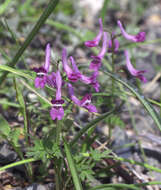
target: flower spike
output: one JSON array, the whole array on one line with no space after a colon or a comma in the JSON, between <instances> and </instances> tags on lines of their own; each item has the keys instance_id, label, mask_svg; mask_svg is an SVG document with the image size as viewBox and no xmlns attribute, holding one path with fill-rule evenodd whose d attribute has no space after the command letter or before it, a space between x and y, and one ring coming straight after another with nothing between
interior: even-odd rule
<instances>
[{"instance_id":1,"label":"flower spike","mask_svg":"<svg viewBox=\"0 0 161 190\"><path fill-rule=\"evenodd\" d=\"M127 33L123 27L121 22L118 20L117 23L119 27L124 38L133 42L141 42L145 41L146 35L146 33L144 32L140 32L136 35L131 35Z\"/></svg>"},{"instance_id":2,"label":"flower spike","mask_svg":"<svg viewBox=\"0 0 161 190\"><path fill-rule=\"evenodd\" d=\"M45 62L44 66L37 68L33 68L33 71L37 73L37 77L35 79L34 84L35 82L35 87L38 88L44 88L44 87L47 82L47 74L49 70L50 62L50 44L47 44L46 49L46 53Z\"/></svg>"},{"instance_id":3,"label":"flower spike","mask_svg":"<svg viewBox=\"0 0 161 190\"><path fill-rule=\"evenodd\" d=\"M85 42L85 46L90 47L94 47L98 46L99 43L101 39L103 32L103 27L102 20L100 17L99 21L100 29L98 34L93 40L87 41Z\"/></svg>"},{"instance_id":4,"label":"flower spike","mask_svg":"<svg viewBox=\"0 0 161 190\"><path fill-rule=\"evenodd\" d=\"M98 71L101 66L103 57L104 57L107 51L107 32L104 32L103 35L103 41L102 48L100 52L97 56L91 56L93 59L91 63L90 62L90 67L89 68L93 70Z\"/></svg>"},{"instance_id":5,"label":"flower spike","mask_svg":"<svg viewBox=\"0 0 161 190\"><path fill-rule=\"evenodd\" d=\"M61 99L61 91L62 83L62 79L59 69L56 74L56 86L57 90L56 93L56 98L54 99L52 99L51 104L52 102L53 106L50 111L50 115L53 121L54 120L56 119L61 120L63 118L64 114L64 110L62 106L62 105L64 102L65 101Z\"/></svg>"},{"instance_id":6,"label":"flower spike","mask_svg":"<svg viewBox=\"0 0 161 190\"><path fill-rule=\"evenodd\" d=\"M124 52L126 59L126 65L128 70L131 74L132 75L140 79L142 82L146 83L147 81L147 80L143 75L143 73L148 72L146 70L142 70L140 71L135 69L131 63L130 61L129 54L127 50L124 51Z\"/></svg>"}]
</instances>

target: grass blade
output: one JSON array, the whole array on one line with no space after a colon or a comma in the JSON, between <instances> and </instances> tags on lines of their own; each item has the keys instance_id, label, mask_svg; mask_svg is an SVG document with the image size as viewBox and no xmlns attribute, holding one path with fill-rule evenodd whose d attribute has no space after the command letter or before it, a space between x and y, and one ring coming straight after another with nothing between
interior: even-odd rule
<instances>
[{"instance_id":1,"label":"grass blade","mask_svg":"<svg viewBox=\"0 0 161 190\"><path fill-rule=\"evenodd\" d=\"M0 171L4 171L5 170L16 166L25 164L30 163L38 160L34 158L29 158L31 159L27 159L23 160L13 163L7 165L2 167L0 167Z\"/></svg>"},{"instance_id":2,"label":"grass blade","mask_svg":"<svg viewBox=\"0 0 161 190\"><path fill-rule=\"evenodd\" d=\"M42 14L34 27L26 39L24 43L20 48L14 57L12 61L12 62L9 63L9 66L14 67L22 55L23 53L26 49L32 40L36 35L38 32L40 28L45 22L46 20L55 8L59 1L60 0L51 0L48 5L47 7ZM9 72L5 72L0 78L0 84L2 84L2 83L5 79L8 73Z\"/></svg>"},{"instance_id":3,"label":"grass blade","mask_svg":"<svg viewBox=\"0 0 161 190\"><path fill-rule=\"evenodd\" d=\"M113 74L108 71L105 71L103 70L101 71L115 80L120 83L124 86L128 88L139 100L147 111L151 116L159 130L161 131L161 121L160 117L148 101L149 100L145 100L147 99L145 98L135 90L135 88L131 86L132 85L127 83L129 82L126 82L120 79L120 78Z\"/></svg>"},{"instance_id":4,"label":"grass blade","mask_svg":"<svg viewBox=\"0 0 161 190\"><path fill-rule=\"evenodd\" d=\"M11 130L9 125L5 118L1 115L0 116L0 132L3 137L5 136L6 139L9 135Z\"/></svg>"},{"instance_id":5,"label":"grass blade","mask_svg":"<svg viewBox=\"0 0 161 190\"><path fill-rule=\"evenodd\" d=\"M107 112L104 114L98 117L92 121L80 130L71 142L70 145L71 146L73 146L82 135L87 131L89 131L87 130L94 126L99 122L106 118L106 117L110 115L115 111L117 110L113 110L109 112Z\"/></svg>"},{"instance_id":6,"label":"grass blade","mask_svg":"<svg viewBox=\"0 0 161 190\"><path fill-rule=\"evenodd\" d=\"M160 185L161 183L161 182L157 181L150 181L152 182L134 184L106 184L97 186L93 188L88 189L91 190L106 190L106 189L108 190L109 187L114 187L116 189L123 189L127 188L126 189L128 188L130 190L141 190L140 187L144 187L150 185Z\"/></svg>"},{"instance_id":7,"label":"grass blade","mask_svg":"<svg viewBox=\"0 0 161 190\"><path fill-rule=\"evenodd\" d=\"M130 184L103 184L105 185L100 185L93 188L88 189L91 190L105 190L109 188L110 187L114 187L116 189L122 189L137 190L142 190L140 188L135 186L136 185Z\"/></svg>"},{"instance_id":8,"label":"grass blade","mask_svg":"<svg viewBox=\"0 0 161 190\"><path fill-rule=\"evenodd\" d=\"M6 65L0 65L0 70L1 70L5 71L10 72L19 76L24 77L28 79L30 79L34 80L34 78L30 75L25 73L18 69L15 69Z\"/></svg>"},{"instance_id":9,"label":"grass blade","mask_svg":"<svg viewBox=\"0 0 161 190\"><path fill-rule=\"evenodd\" d=\"M20 109L22 113L24 120L24 132L27 145L28 143L29 145L29 128L27 114L26 104L23 96L22 91L19 84L20 84L22 83L18 83L14 77L14 84L16 92L16 96L18 101L20 105Z\"/></svg>"},{"instance_id":10,"label":"grass blade","mask_svg":"<svg viewBox=\"0 0 161 190\"><path fill-rule=\"evenodd\" d=\"M65 151L67 158L67 159L71 173L73 179L74 185L76 190L83 190L80 179L79 178L75 165L74 161L71 154L70 149L68 145L64 139L64 145Z\"/></svg>"}]
</instances>

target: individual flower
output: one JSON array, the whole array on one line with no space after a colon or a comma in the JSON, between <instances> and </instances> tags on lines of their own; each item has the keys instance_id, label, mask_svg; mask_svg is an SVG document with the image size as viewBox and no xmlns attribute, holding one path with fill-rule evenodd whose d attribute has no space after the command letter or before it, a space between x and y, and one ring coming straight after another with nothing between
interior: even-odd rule
<instances>
[{"instance_id":1,"label":"individual flower","mask_svg":"<svg viewBox=\"0 0 161 190\"><path fill-rule=\"evenodd\" d=\"M132 75L140 79L142 82L146 83L147 81L147 80L143 75L143 73L148 72L146 70L142 70L140 71L135 69L131 63L130 61L129 54L127 50L124 51L124 52L126 59L126 65L128 70L131 74Z\"/></svg>"},{"instance_id":2,"label":"individual flower","mask_svg":"<svg viewBox=\"0 0 161 190\"><path fill-rule=\"evenodd\" d=\"M103 35L103 42L101 50L97 56L91 56L93 59L91 63L90 62L90 67L89 68L93 70L98 71L102 63L102 60L106 53L107 49L107 42L108 44L107 39L107 32L104 32Z\"/></svg>"},{"instance_id":3,"label":"individual flower","mask_svg":"<svg viewBox=\"0 0 161 190\"><path fill-rule=\"evenodd\" d=\"M62 58L63 68L67 75L68 79L69 80L73 82L75 82L79 80L81 76L81 74L76 65L74 60L72 56L70 57L70 61L71 61L73 69L71 69L71 68L68 64L67 56L67 52L65 48L64 48L62 52Z\"/></svg>"},{"instance_id":4,"label":"individual flower","mask_svg":"<svg viewBox=\"0 0 161 190\"><path fill-rule=\"evenodd\" d=\"M51 102L53 105L50 111L50 115L53 121L54 120L56 119L61 120L63 118L64 114L64 110L62 106L62 105L64 102L64 101L61 97L61 91L62 83L62 79L59 69L56 73L56 97L54 100L53 98Z\"/></svg>"},{"instance_id":5,"label":"individual flower","mask_svg":"<svg viewBox=\"0 0 161 190\"><path fill-rule=\"evenodd\" d=\"M47 44L46 49L45 63L44 66L37 68L33 68L33 72L34 70L37 74L37 75L34 82L35 83L35 87L38 88L44 88L45 85L47 81L47 74L49 70L50 62L50 44Z\"/></svg>"},{"instance_id":6,"label":"individual flower","mask_svg":"<svg viewBox=\"0 0 161 190\"><path fill-rule=\"evenodd\" d=\"M100 27L98 35L92 40L88 41L85 42L85 46L90 47L94 47L98 46L99 43L101 39L103 32L103 27L102 20L100 17L99 22Z\"/></svg>"},{"instance_id":7,"label":"individual flower","mask_svg":"<svg viewBox=\"0 0 161 190\"><path fill-rule=\"evenodd\" d=\"M86 109L90 112L94 112L97 113L97 111L96 107L92 104L91 105L91 101L92 95L91 94L87 94L81 99L83 100L79 100L74 94L74 91L72 86L69 82L68 85L69 94L73 102L77 105Z\"/></svg>"},{"instance_id":8,"label":"individual flower","mask_svg":"<svg viewBox=\"0 0 161 190\"><path fill-rule=\"evenodd\" d=\"M119 42L117 38L115 38L115 34L113 32L111 38L113 38L109 40L108 45L108 52L111 53L113 53L111 52L117 53L117 52L119 48Z\"/></svg>"},{"instance_id":9,"label":"individual flower","mask_svg":"<svg viewBox=\"0 0 161 190\"><path fill-rule=\"evenodd\" d=\"M47 75L47 77L46 81L47 85L53 88L56 88L56 74L57 73L53 72L49 75Z\"/></svg>"},{"instance_id":10,"label":"individual flower","mask_svg":"<svg viewBox=\"0 0 161 190\"><path fill-rule=\"evenodd\" d=\"M94 71L90 77L83 75L81 75L81 79L80 80L84 83L90 85L94 86L92 87L97 91L95 92L99 92L99 90L100 86L98 80L97 82L98 71L95 71L95 73Z\"/></svg>"},{"instance_id":11,"label":"individual flower","mask_svg":"<svg viewBox=\"0 0 161 190\"><path fill-rule=\"evenodd\" d=\"M126 32L123 27L121 22L118 20L117 23L119 27L124 38L133 42L141 42L145 41L146 35L146 33L144 32L139 32L139 33L135 35L131 35Z\"/></svg>"}]
</instances>

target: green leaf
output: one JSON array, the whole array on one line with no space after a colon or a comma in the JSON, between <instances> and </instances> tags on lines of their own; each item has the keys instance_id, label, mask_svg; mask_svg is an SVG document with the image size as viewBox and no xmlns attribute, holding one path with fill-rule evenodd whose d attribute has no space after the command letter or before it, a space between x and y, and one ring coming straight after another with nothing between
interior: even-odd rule
<instances>
[{"instance_id":1,"label":"green leaf","mask_svg":"<svg viewBox=\"0 0 161 190\"><path fill-rule=\"evenodd\" d=\"M18 83L14 77L14 84L15 86L17 99L21 107L21 111L23 115L24 121L24 131L26 142L27 144L28 142L28 134L29 136L28 131L28 123L27 112L25 100L24 100L20 84L21 84L20 82Z\"/></svg>"},{"instance_id":2,"label":"green leaf","mask_svg":"<svg viewBox=\"0 0 161 190\"><path fill-rule=\"evenodd\" d=\"M0 171L4 171L5 170L16 166L25 164L30 163L38 160L34 159L35 158L29 158L31 159L27 159L19 161L18 161L14 163L6 165L7 166L0 167Z\"/></svg>"},{"instance_id":3,"label":"green leaf","mask_svg":"<svg viewBox=\"0 0 161 190\"><path fill-rule=\"evenodd\" d=\"M140 188L135 186L136 185L130 184L103 184L105 185L101 185L88 189L91 190L108 190L109 187L113 187L113 188L121 190L121 189L126 190L124 189L135 190L142 190Z\"/></svg>"},{"instance_id":4,"label":"green leaf","mask_svg":"<svg viewBox=\"0 0 161 190\"><path fill-rule=\"evenodd\" d=\"M64 145L65 151L67 158L67 159L71 173L73 179L74 185L76 190L83 190L80 179L79 178L76 168L73 158L73 156L71 154L70 149L68 145L64 139Z\"/></svg>"},{"instance_id":5,"label":"green leaf","mask_svg":"<svg viewBox=\"0 0 161 190\"><path fill-rule=\"evenodd\" d=\"M145 97L138 93L135 89L135 87L131 87L133 86L127 82L124 81L117 76L113 74L108 71L106 71L102 70L102 72L109 76L126 87L137 97L147 111L150 115L154 121L159 130L161 131L161 119L160 117L152 106Z\"/></svg>"},{"instance_id":6,"label":"green leaf","mask_svg":"<svg viewBox=\"0 0 161 190\"><path fill-rule=\"evenodd\" d=\"M9 124L8 123L2 115L0 113L0 135L3 135L7 138L9 135L11 130Z\"/></svg>"},{"instance_id":7,"label":"green leaf","mask_svg":"<svg viewBox=\"0 0 161 190\"><path fill-rule=\"evenodd\" d=\"M20 128L16 128L14 129L10 132L9 137L10 141L14 144L15 147L19 147L20 145L18 141L19 141L20 131L21 133Z\"/></svg>"},{"instance_id":8,"label":"green leaf","mask_svg":"<svg viewBox=\"0 0 161 190\"><path fill-rule=\"evenodd\" d=\"M107 150L103 152L100 151L96 149L91 149L90 154L92 158L96 161L98 161L102 159L102 158L106 158L112 151L111 150Z\"/></svg>"},{"instance_id":9,"label":"green leaf","mask_svg":"<svg viewBox=\"0 0 161 190\"><path fill-rule=\"evenodd\" d=\"M125 123L123 122L119 116L115 115L111 115L105 119L106 123L111 126L118 126L122 128L126 127L125 126Z\"/></svg>"},{"instance_id":10,"label":"green leaf","mask_svg":"<svg viewBox=\"0 0 161 190\"><path fill-rule=\"evenodd\" d=\"M0 15L4 13L6 10L8 6L11 1L12 0L5 0L3 4L1 2L0 9Z\"/></svg>"},{"instance_id":11,"label":"green leaf","mask_svg":"<svg viewBox=\"0 0 161 190\"><path fill-rule=\"evenodd\" d=\"M30 75L25 73L18 69L15 69L9 66L5 65L0 65L0 69L4 71L10 72L17 75L28 79L33 79L31 80L35 79Z\"/></svg>"}]
</instances>

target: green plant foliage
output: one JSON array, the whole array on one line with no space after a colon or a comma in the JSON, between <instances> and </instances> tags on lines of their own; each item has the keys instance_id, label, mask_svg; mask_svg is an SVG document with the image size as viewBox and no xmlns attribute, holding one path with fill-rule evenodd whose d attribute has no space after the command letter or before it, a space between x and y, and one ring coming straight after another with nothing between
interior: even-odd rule
<instances>
[{"instance_id":1,"label":"green plant foliage","mask_svg":"<svg viewBox=\"0 0 161 190\"><path fill-rule=\"evenodd\" d=\"M125 127L125 123L124 123L122 119L121 121L121 118L117 115L111 115L105 119L105 122L109 125L116 126L120 126L118 127L124 128Z\"/></svg>"},{"instance_id":2,"label":"green plant foliage","mask_svg":"<svg viewBox=\"0 0 161 190\"><path fill-rule=\"evenodd\" d=\"M0 113L0 135L3 137L7 139L7 138L9 135L11 131L11 129L8 123L2 115Z\"/></svg>"},{"instance_id":3,"label":"green plant foliage","mask_svg":"<svg viewBox=\"0 0 161 190\"><path fill-rule=\"evenodd\" d=\"M110 148L109 150L106 150L102 152L96 149L92 149L91 147L90 151L90 155L94 161L99 161L104 158L108 158L107 157L111 152Z\"/></svg>"}]
</instances>

